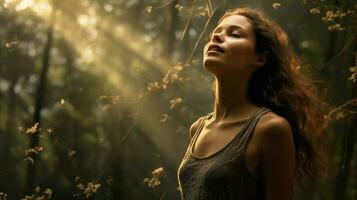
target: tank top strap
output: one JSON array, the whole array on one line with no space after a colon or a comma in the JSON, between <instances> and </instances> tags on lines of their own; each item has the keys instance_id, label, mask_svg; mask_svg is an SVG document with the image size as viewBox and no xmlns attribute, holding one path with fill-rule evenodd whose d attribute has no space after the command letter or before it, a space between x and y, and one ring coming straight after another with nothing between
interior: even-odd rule
<instances>
[{"instance_id":1,"label":"tank top strap","mask_svg":"<svg viewBox=\"0 0 357 200\"><path fill-rule=\"evenodd\" d=\"M261 116L268 112L271 112L272 110L266 107L263 107L263 108L256 112L254 116L251 117L250 121L249 121L245 131L243 132L242 139L242 144L241 148L245 149L246 145L254 131L255 127Z\"/></svg>"},{"instance_id":2,"label":"tank top strap","mask_svg":"<svg viewBox=\"0 0 357 200\"><path fill-rule=\"evenodd\" d=\"M210 113L206 115L201 117L199 120L199 123L197 128L192 138L191 139L191 140L187 149L188 149L188 153L189 151L192 147L192 146L195 142L195 140L196 140L204 125L207 118L208 118L211 113Z\"/></svg>"}]
</instances>

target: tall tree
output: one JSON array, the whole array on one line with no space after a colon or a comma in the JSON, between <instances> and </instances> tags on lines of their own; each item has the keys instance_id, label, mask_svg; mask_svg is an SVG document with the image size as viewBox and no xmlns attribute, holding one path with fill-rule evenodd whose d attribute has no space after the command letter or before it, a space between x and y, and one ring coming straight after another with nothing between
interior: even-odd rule
<instances>
[{"instance_id":1,"label":"tall tree","mask_svg":"<svg viewBox=\"0 0 357 200\"><path fill-rule=\"evenodd\" d=\"M50 66L51 51L53 44L53 35L54 23L56 8L56 1L54 0L52 2L52 8L49 27L47 31L47 41L45 45L43 53L42 66L40 73L40 76L36 91L36 96L33 119L33 123L36 127L37 122L39 124L33 133L29 135L30 141L30 149L35 149L39 144L39 138L41 123L41 111L43 107L44 98L46 93L46 88L48 71ZM28 155L31 161L33 162L29 162L27 169L26 190L25 188L26 193L30 193L34 189L36 170L37 161L39 158L39 154L33 153Z\"/></svg>"}]
</instances>

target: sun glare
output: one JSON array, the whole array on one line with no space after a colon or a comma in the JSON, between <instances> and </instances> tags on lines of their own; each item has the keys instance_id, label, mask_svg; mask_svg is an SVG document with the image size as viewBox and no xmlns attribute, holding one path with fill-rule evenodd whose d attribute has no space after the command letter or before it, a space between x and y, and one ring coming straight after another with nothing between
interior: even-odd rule
<instances>
[{"instance_id":1,"label":"sun glare","mask_svg":"<svg viewBox=\"0 0 357 200\"><path fill-rule=\"evenodd\" d=\"M153 55L160 46L153 41L149 33L142 33L129 25L116 22L114 19L108 17L105 13L113 11L114 7L110 4L105 4L101 10L90 6L89 1L78 1L76 4L76 9L72 11L71 7L62 6L56 16L55 32L67 40L76 51L79 54L76 61L79 65L79 70L90 71L97 74L103 74L112 85L128 92L134 88L127 86L124 88L122 83L125 78L120 74L121 68L126 66L120 60L113 62L105 58L109 57L121 59L118 55L119 52L127 52L131 55L140 57L138 62L138 66L144 65L148 64L155 68L155 73L163 72L169 68L164 59L155 59ZM4 7L11 8L18 12L23 12L27 10L31 10L38 16L47 21L52 10L51 0L4 0ZM96 67L87 67L91 65ZM64 6L67 3L63 2Z\"/></svg>"},{"instance_id":2,"label":"sun glare","mask_svg":"<svg viewBox=\"0 0 357 200\"><path fill-rule=\"evenodd\" d=\"M46 1L42 1L44 2L39 2L33 5L31 8L37 15L45 17L49 16L52 10L52 6Z\"/></svg>"},{"instance_id":3,"label":"sun glare","mask_svg":"<svg viewBox=\"0 0 357 200\"><path fill-rule=\"evenodd\" d=\"M44 17L48 17L52 10L52 7L48 1L49 0L4 0L3 4L4 8L8 8L13 7L16 12L20 12L29 9L31 10L39 16Z\"/></svg>"},{"instance_id":4,"label":"sun glare","mask_svg":"<svg viewBox=\"0 0 357 200\"><path fill-rule=\"evenodd\" d=\"M34 6L34 4L35 4L33 0L23 0L15 6L15 10L19 12L20 11L24 10L30 7Z\"/></svg>"},{"instance_id":5,"label":"sun glare","mask_svg":"<svg viewBox=\"0 0 357 200\"><path fill-rule=\"evenodd\" d=\"M91 15L81 14L83 15L79 15L77 19L78 24L82 26L95 25L97 22L97 18L95 16Z\"/></svg>"}]
</instances>

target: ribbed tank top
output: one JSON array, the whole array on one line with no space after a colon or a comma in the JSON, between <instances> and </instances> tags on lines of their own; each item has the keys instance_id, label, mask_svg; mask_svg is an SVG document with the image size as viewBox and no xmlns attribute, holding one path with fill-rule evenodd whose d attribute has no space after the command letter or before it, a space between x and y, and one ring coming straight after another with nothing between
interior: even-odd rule
<instances>
[{"instance_id":1,"label":"ribbed tank top","mask_svg":"<svg viewBox=\"0 0 357 200\"><path fill-rule=\"evenodd\" d=\"M263 180L261 175L256 178L250 174L245 163L245 153L246 145L260 117L264 114L271 111L268 107L262 107L250 116L236 136L225 146L213 154L205 157L198 157L192 154L193 150L192 148L198 137L203 127L206 120L212 113L200 118L202 118L196 131L189 144L183 159L178 169L177 177L178 177L179 188L181 195L181 200L256 200L264 199L264 193Z\"/></svg>"}]
</instances>

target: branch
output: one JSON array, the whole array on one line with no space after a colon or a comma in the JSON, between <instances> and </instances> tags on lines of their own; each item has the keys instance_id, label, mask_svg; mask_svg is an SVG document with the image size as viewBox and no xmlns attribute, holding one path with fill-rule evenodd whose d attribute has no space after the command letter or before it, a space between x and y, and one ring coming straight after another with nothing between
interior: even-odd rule
<instances>
[{"instance_id":1,"label":"branch","mask_svg":"<svg viewBox=\"0 0 357 200\"><path fill-rule=\"evenodd\" d=\"M341 119L347 117L351 115L355 115L357 114L356 109L354 109L351 107L356 106L357 106L357 98L354 98L339 106L331 110L325 117L325 118L327 121L324 128L326 128L329 122L333 122L332 121ZM353 109L349 110L347 109L351 108Z\"/></svg>"},{"instance_id":2,"label":"branch","mask_svg":"<svg viewBox=\"0 0 357 200\"><path fill-rule=\"evenodd\" d=\"M212 12L208 19L207 20L205 25L198 39L197 40L191 53L187 60L185 61L185 65L190 62L190 61L192 58L195 51L198 46L198 45L202 38L204 34L205 33L208 26L214 14L217 9L217 6Z\"/></svg>"}]
</instances>

